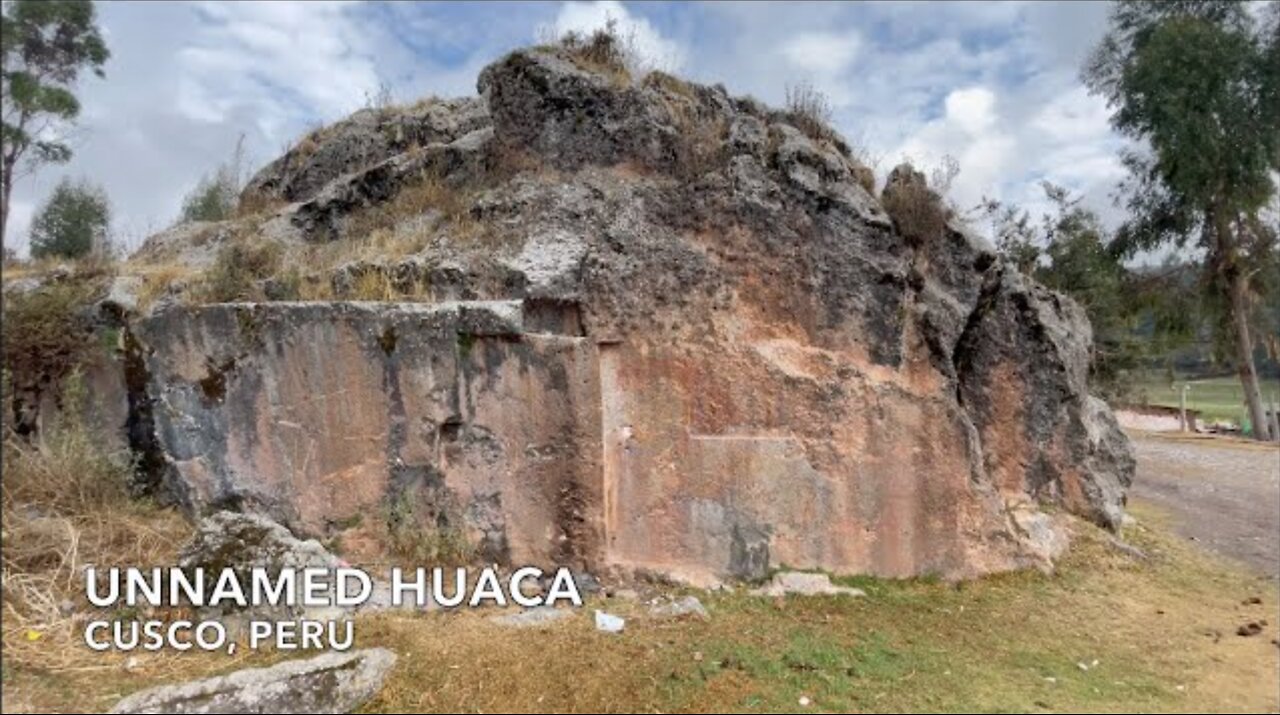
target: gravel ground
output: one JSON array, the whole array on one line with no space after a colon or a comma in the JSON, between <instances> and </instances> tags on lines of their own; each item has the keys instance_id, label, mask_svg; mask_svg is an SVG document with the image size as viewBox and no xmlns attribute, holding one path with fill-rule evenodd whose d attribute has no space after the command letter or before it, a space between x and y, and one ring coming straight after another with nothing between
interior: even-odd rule
<instances>
[{"instance_id":1,"label":"gravel ground","mask_svg":"<svg viewBox=\"0 0 1280 715\"><path fill-rule=\"evenodd\" d=\"M1280 449L1231 440L1132 433L1138 464L1131 496L1155 504L1172 514L1172 525L1178 533L1216 552L1244 562L1272 578L1280 580Z\"/></svg>"}]
</instances>

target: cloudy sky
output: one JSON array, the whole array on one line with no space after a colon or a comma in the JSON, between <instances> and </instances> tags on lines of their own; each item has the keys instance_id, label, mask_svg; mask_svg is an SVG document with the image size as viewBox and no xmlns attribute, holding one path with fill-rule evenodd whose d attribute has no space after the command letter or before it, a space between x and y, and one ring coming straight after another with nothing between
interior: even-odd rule
<instances>
[{"instance_id":1,"label":"cloudy sky","mask_svg":"<svg viewBox=\"0 0 1280 715\"><path fill-rule=\"evenodd\" d=\"M128 247L173 222L183 197L206 172L230 155L241 133L254 166L272 159L309 128L342 118L386 85L397 100L474 94L478 70L508 50L568 29L591 29L613 17L654 65L780 105L787 86L807 81L830 97L838 130L879 159L881 174L905 156L927 166L950 154L962 167L951 194L965 208L985 195L1019 203L1037 212L1044 205L1037 181L1047 178L1085 195L1086 201L1114 219L1110 196L1122 172L1115 155L1122 141L1108 129L1106 105L1088 94L1078 80L1080 63L1105 30L1107 6L1099 3L710 3L706 4L624 3L608 1L558 3L358 3L284 2L98 3L99 19L112 53L105 79L86 78L80 86L83 110L72 163L27 178L15 188L13 220L5 243L25 251L30 215L64 172L104 184L115 208L115 234Z\"/></svg>"}]
</instances>

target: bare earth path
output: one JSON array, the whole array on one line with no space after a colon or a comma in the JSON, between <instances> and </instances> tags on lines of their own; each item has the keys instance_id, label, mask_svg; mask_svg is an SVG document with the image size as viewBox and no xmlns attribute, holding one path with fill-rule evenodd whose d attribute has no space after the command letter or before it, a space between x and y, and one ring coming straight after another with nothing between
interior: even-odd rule
<instances>
[{"instance_id":1,"label":"bare earth path","mask_svg":"<svg viewBox=\"0 0 1280 715\"><path fill-rule=\"evenodd\" d=\"M1172 516L1171 523L1175 531L1213 551L1241 561L1271 577L1280 580L1280 449L1233 440L1180 436L1168 436L1131 432L1138 463L1131 496L1166 509Z\"/></svg>"}]
</instances>

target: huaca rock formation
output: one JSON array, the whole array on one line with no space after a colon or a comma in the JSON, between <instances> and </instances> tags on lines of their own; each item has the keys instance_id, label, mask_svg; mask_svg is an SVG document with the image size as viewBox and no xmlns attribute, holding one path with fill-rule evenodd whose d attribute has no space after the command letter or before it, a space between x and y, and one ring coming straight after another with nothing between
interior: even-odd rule
<instances>
[{"instance_id":1,"label":"huaca rock formation","mask_svg":"<svg viewBox=\"0 0 1280 715\"><path fill-rule=\"evenodd\" d=\"M482 558L507 563L559 563L595 573L651 571L694 582L762 577L777 567L897 576L933 574L954 578L1048 563L1066 541L1060 511L1114 528L1121 518L1134 460L1110 410L1087 391L1091 329L1079 306L1020 275L948 213L911 169L897 168L878 197L870 174L837 135L812 118L658 73L639 76L588 46L552 46L515 51L480 73L477 98L362 112L314 134L262 170L245 189L243 219L177 227L150 239L133 261L185 269L145 307L114 306L124 333L129 443L146 455L152 487L197 515L227 508L268 515L303 536L372 536L384 522L462 539ZM258 274L241 258L252 300L209 301L202 292L227 256L258 256L266 246L277 256L273 272Z\"/></svg>"}]
</instances>

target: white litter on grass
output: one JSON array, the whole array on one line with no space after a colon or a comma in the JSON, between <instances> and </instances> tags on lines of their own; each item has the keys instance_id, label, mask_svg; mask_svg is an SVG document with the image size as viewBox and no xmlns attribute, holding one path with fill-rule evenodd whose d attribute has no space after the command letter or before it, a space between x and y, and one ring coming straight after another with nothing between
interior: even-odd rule
<instances>
[{"instance_id":1,"label":"white litter on grass","mask_svg":"<svg viewBox=\"0 0 1280 715\"><path fill-rule=\"evenodd\" d=\"M595 625L597 630L612 633L618 633L622 632L625 626L625 619L599 610L595 610Z\"/></svg>"}]
</instances>

